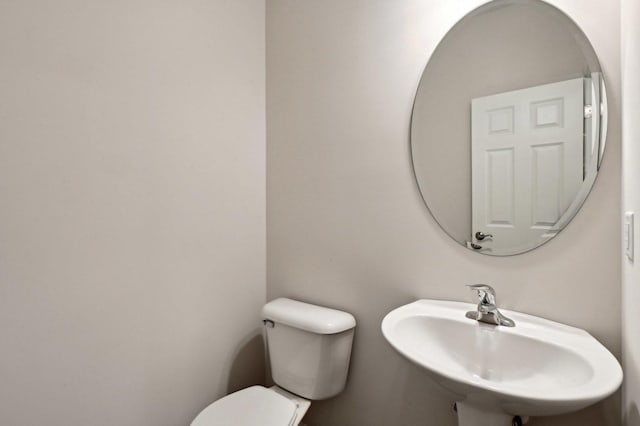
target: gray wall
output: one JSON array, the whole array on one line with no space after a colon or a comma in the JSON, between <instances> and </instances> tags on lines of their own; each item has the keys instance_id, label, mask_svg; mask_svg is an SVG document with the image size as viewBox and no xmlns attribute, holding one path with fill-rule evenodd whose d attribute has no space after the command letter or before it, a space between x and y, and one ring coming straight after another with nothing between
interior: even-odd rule
<instances>
[{"instance_id":1,"label":"gray wall","mask_svg":"<svg viewBox=\"0 0 640 426\"><path fill-rule=\"evenodd\" d=\"M324 1L270 0L267 5L267 143L267 228L267 297L287 296L351 311L358 321L348 389L335 399L314 403L305 422L312 426L455 425L449 401L420 371L396 354L382 338L379 325L384 315L393 308L419 298L469 300L464 284L486 282L496 286L500 305L585 328L615 353L620 354L620 160L619 1L587 0L555 0L551 2L564 10L582 27L598 52L608 84L610 121L608 145L601 173L589 198L572 223L550 243L530 253L508 258L484 257L460 247L439 228L424 207L411 172L408 137L411 108L418 81L428 57L449 27L482 1L414 0L332 0ZM595 407L563 417L534 419L532 425L582 424L592 426L619 425L619 403L614 397Z\"/></svg>"},{"instance_id":2,"label":"gray wall","mask_svg":"<svg viewBox=\"0 0 640 426\"><path fill-rule=\"evenodd\" d=\"M640 3L635 0L622 0L622 78L623 96L622 100L623 114L623 172L622 176L623 192L623 212L628 211L635 212L635 261L630 261L623 255L622 262L622 293L623 315L622 324L624 381L623 390L623 408L624 426L640 426L640 309L637 304L640 299L640 244L640 168L640 146L638 142L640 135L640 100L637 95L640 91L638 77L640 70Z\"/></svg>"},{"instance_id":3,"label":"gray wall","mask_svg":"<svg viewBox=\"0 0 640 426\"><path fill-rule=\"evenodd\" d=\"M0 3L0 238L0 424L10 426L143 425L166 426L187 425L204 406L233 388L262 378L260 341L250 340L259 329L259 310L265 299L265 171L264 2L255 0L155 1L8 0Z\"/></svg>"}]
</instances>

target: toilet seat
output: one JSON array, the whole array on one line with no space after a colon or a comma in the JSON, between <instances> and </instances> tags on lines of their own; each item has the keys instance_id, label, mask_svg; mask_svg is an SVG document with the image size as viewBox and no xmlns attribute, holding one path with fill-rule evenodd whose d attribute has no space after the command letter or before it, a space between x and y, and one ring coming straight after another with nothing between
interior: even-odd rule
<instances>
[{"instance_id":1,"label":"toilet seat","mask_svg":"<svg viewBox=\"0 0 640 426\"><path fill-rule=\"evenodd\" d=\"M191 426L291 426L295 425L297 404L279 393L261 386L253 386L228 395L214 402L201 411L191 424Z\"/></svg>"}]
</instances>

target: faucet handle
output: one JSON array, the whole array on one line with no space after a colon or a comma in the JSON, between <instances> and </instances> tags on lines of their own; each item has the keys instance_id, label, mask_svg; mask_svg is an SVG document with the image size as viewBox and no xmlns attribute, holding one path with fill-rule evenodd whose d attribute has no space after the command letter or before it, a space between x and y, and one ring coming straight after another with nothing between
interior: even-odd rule
<instances>
[{"instance_id":1,"label":"faucet handle","mask_svg":"<svg viewBox=\"0 0 640 426\"><path fill-rule=\"evenodd\" d=\"M474 291L477 297L477 301L481 304L491 304L495 305L495 296L496 294L494 289L490 285L484 284L474 284L466 286L473 291Z\"/></svg>"}]
</instances>

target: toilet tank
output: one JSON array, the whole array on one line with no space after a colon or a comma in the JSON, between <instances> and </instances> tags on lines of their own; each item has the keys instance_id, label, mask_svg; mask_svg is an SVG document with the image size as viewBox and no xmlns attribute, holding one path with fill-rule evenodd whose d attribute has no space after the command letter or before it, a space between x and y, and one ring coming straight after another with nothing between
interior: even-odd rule
<instances>
[{"instance_id":1,"label":"toilet tank","mask_svg":"<svg viewBox=\"0 0 640 426\"><path fill-rule=\"evenodd\" d=\"M348 373L354 330L356 324L355 319L350 313L284 298L279 298L264 305L262 312L265 324L271 371L274 382L279 386L293 393L308 399L315 400L327 399L340 393L345 387Z\"/></svg>"}]
</instances>

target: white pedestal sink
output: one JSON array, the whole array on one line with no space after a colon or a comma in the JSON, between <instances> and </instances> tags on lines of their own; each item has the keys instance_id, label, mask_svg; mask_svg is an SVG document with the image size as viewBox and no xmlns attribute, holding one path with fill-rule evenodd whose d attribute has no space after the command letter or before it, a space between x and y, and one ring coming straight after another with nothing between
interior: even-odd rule
<instances>
[{"instance_id":1,"label":"white pedestal sink","mask_svg":"<svg viewBox=\"0 0 640 426\"><path fill-rule=\"evenodd\" d=\"M460 426L511 426L514 416L526 417L563 414L581 409L610 395L620 386L622 379L621 367L613 355L593 337L584 330L529 315L506 310L501 311L516 322L516 327L494 326L466 318L464 313L477 309L474 304L450 301L419 300L391 311L382 321L382 332L392 347L409 360L424 368L436 382L457 395L458 420Z\"/></svg>"}]
</instances>

